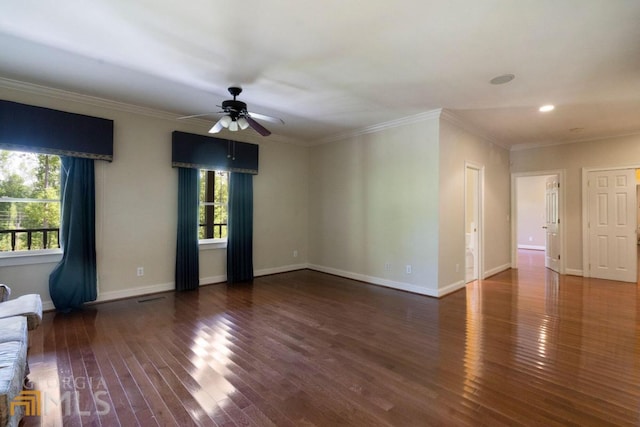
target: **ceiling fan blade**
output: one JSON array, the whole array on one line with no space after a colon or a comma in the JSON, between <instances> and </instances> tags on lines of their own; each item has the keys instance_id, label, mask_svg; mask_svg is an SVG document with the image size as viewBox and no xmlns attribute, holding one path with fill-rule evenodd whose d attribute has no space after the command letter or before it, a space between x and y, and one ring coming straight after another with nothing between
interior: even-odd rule
<instances>
[{"instance_id":1,"label":"ceiling fan blade","mask_svg":"<svg viewBox=\"0 0 640 427\"><path fill-rule=\"evenodd\" d=\"M221 119L216 122L216 124L207 132L210 133L216 133L220 132L223 128L222 120Z\"/></svg>"},{"instance_id":2,"label":"ceiling fan blade","mask_svg":"<svg viewBox=\"0 0 640 427\"><path fill-rule=\"evenodd\" d=\"M212 112L186 116L178 117L177 120L179 120L193 118L206 116L213 115L221 113L223 113L223 111L218 111L220 112Z\"/></svg>"},{"instance_id":3,"label":"ceiling fan blade","mask_svg":"<svg viewBox=\"0 0 640 427\"><path fill-rule=\"evenodd\" d=\"M248 115L246 115L245 118L249 124L250 127L252 128L261 135L264 136L268 136L272 133L267 129L265 128L260 124Z\"/></svg>"},{"instance_id":4,"label":"ceiling fan blade","mask_svg":"<svg viewBox=\"0 0 640 427\"><path fill-rule=\"evenodd\" d=\"M279 118L274 117L261 114L252 112L248 112L248 114L257 119L268 121L275 123L278 123L285 124L283 120Z\"/></svg>"}]
</instances>

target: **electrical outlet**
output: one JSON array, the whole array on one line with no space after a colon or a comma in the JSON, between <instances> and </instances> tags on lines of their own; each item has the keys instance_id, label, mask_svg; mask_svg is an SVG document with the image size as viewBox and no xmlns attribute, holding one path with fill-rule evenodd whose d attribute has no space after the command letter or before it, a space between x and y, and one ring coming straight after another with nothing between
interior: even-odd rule
<instances>
[{"instance_id":1,"label":"electrical outlet","mask_svg":"<svg viewBox=\"0 0 640 427\"><path fill-rule=\"evenodd\" d=\"M144 276L144 267L137 267L137 276L139 277Z\"/></svg>"},{"instance_id":2,"label":"electrical outlet","mask_svg":"<svg viewBox=\"0 0 640 427\"><path fill-rule=\"evenodd\" d=\"M459 268L460 266L461 265L457 264L455 266L455 271L458 272L459 272Z\"/></svg>"},{"instance_id":3,"label":"electrical outlet","mask_svg":"<svg viewBox=\"0 0 640 427\"><path fill-rule=\"evenodd\" d=\"M390 271L391 269L391 264L389 263L385 263L384 267L385 271Z\"/></svg>"},{"instance_id":4,"label":"electrical outlet","mask_svg":"<svg viewBox=\"0 0 640 427\"><path fill-rule=\"evenodd\" d=\"M411 274L412 272L412 266L410 265L406 265L406 274Z\"/></svg>"},{"instance_id":5,"label":"electrical outlet","mask_svg":"<svg viewBox=\"0 0 640 427\"><path fill-rule=\"evenodd\" d=\"M298 257L298 250L294 250L293 252L293 256L294 258Z\"/></svg>"}]
</instances>

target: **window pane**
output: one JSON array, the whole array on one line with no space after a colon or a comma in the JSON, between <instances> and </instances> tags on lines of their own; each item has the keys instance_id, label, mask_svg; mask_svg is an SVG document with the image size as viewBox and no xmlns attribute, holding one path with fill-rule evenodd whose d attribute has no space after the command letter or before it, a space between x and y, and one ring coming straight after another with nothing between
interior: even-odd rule
<instances>
[{"instance_id":1,"label":"window pane","mask_svg":"<svg viewBox=\"0 0 640 427\"><path fill-rule=\"evenodd\" d=\"M201 202L207 201L206 198L206 192L207 172L209 171L201 169L199 172L199 187L200 185L199 191L199 195L198 200Z\"/></svg>"},{"instance_id":2,"label":"window pane","mask_svg":"<svg viewBox=\"0 0 640 427\"><path fill-rule=\"evenodd\" d=\"M228 192L228 172L217 172L215 178L215 194L214 201L220 203L227 204Z\"/></svg>"},{"instance_id":3,"label":"window pane","mask_svg":"<svg viewBox=\"0 0 640 427\"><path fill-rule=\"evenodd\" d=\"M206 235L205 211L205 206L201 204L199 207L199 218L198 237L199 239L203 239L207 238Z\"/></svg>"},{"instance_id":4,"label":"window pane","mask_svg":"<svg viewBox=\"0 0 640 427\"><path fill-rule=\"evenodd\" d=\"M215 233L221 238L227 238L227 205L220 205L215 207L215 224L217 225L215 228Z\"/></svg>"},{"instance_id":5,"label":"window pane","mask_svg":"<svg viewBox=\"0 0 640 427\"><path fill-rule=\"evenodd\" d=\"M200 202L199 217L199 230L198 234L200 239L217 238L227 238L227 211L228 189L228 172L200 170L200 179L199 198Z\"/></svg>"}]
</instances>

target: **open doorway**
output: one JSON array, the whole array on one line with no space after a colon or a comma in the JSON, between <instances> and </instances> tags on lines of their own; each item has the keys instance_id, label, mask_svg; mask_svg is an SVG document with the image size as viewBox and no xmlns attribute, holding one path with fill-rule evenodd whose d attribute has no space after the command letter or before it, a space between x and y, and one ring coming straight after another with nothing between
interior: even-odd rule
<instances>
[{"instance_id":1,"label":"open doorway","mask_svg":"<svg viewBox=\"0 0 640 427\"><path fill-rule=\"evenodd\" d=\"M564 223L562 219L563 213L562 181L563 171L546 171L536 173L512 174L512 268L518 268L518 250L537 251L545 258L545 266L559 273L564 274L564 235L563 231Z\"/></svg>"},{"instance_id":2,"label":"open doorway","mask_svg":"<svg viewBox=\"0 0 640 427\"><path fill-rule=\"evenodd\" d=\"M482 264L482 213L483 167L468 163L465 166L465 284L481 278Z\"/></svg>"}]
</instances>

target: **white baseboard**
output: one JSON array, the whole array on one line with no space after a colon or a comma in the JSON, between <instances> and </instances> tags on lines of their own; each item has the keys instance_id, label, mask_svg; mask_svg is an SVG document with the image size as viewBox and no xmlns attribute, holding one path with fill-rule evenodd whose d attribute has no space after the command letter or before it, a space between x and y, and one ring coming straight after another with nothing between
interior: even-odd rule
<instances>
[{"instance_id":1,"label":"white baseboard","mask_svg":"<svg viewBox=\"0 0 640 427\"><path fill-rule=\"evenodd\" d=\"M171 291L175 289L175 282L160 284L143 287L130 288L123 290L106 292L99 294L97 299L91 303L103 302L146 295L160 292ZM275 274L304 269L307 269L307 264L292 265L265 269L256 270L253 274L257 277L266 275ZM213 276L200 278L199 282L200 286L225 282L227 279L226 275ZM42 300L43 311L48 311L55 310L55 306L51 300Z\"/></svg>"},{"instance_id":2,"label":"white baseboard","mask_svg":"<svg viewBox=\"0 0 640 427\"><path fill-rule=\"evenodd\" d=\"M412 284L380 278L312 264L297 264L292 265L255 270L254 275L257 277L306 269L314 270L334 275L364 282L374 285L396 289L433 297L440 297L456 291L466 286L463 280L447 286L439 290L435 290ZM127 289L123 290L106 292L99 295L97 299L94 303L103 302L126 298L136 297L156 293L175 290L175 282ZM219 275L200 278L200 286L211 284L226 282L226 275ZM55 310L52 300L43 301L43 311ZM510 267L510 265L505 268L499 269L495 272L501 271ZM488 272L486 274L496 274Z\"/></svg>"},{"instance_id":3,"label":"white baseboard","mask_svg":"<svg viewBox=\"0 0 640 427\"><path fill-rule=\"evenodd\" d=\"M199 283L200 287L201 286L226 282L227 278L226 275L220 275L216 276L212 276L208 277L200 278Z\"/></svg>"},{"instance_id":4,"label":"white baseboard","mask_svg":"<svg viewBox=\"0 0 640 427\"><path fill-rule=\"evenodd\" d=\"M295 265L291 265L271 268L255 270L254 273L254 277L258 277L263 276L288 272L293 271L305 269L307 268L307 264L297 264ZM200 278L200 286L212 284L223 283L227 281L227 275L219 275L217 276L212 276L208 277Z\"/></svg>"},{"instance_id":5,"label":"white baseboard","mask_svg":"<svg viewBox=\"0 0 640 427\"><path fill-rule=\"evenodd\" d=\"M438 295L437 295L439 298L454 292L465 287L466 285L465 280L460 280L462 281L459 281L439 289L438 290Z\"/></svg>"},{"instance_id":6,"label":"white baseboard","mask_svg":"<svg viewBox=\"0 0 640 427\"><path fill-rule=\"evenodd\" d=\"M175 289L175 282L169 282L171 283L160 284L143 287L139 287L116 291L104 292L99 295L95 302L102 302L145 295L155 293L169 291Z\"/></svg>"},{"instance_id":7,"label":"white baseboard","mask_svg":"<svg viewBox=\"0 0 640 427\"><path fill-rule=\"evenodd\" d=\"M296 264L292 265L285 265L281 267L265 268L260 269L253 272L254 277L267 276L273 274L286 273L290 271L303 270L307 268L307 264ZM200 286L207 285L211 285L217 283L223 283L227 281L227 274L221 274L220 276L216 276L204 277L200 278Z\"/></svg>"},{"instance_id":8,"label":"white baseboard","mask_svg":"<svg viewBox=\"0 0 640 427\"><path fill-rule=\"evenodd\" d=\"M565 274L569 275L578 276L583 276L584 274L582 269L574 269L566 268L565 270Z\"/></svg>"},{"instance_id":9,"label":"white baseboard","mask_svg":"<svg viewBox=\"0 0 640 427\"><path fill-rule=\"evenodd\" d=\"M546 249L546 247L545 246L535 245L530 245L518 244L517 248L519 249L523 249L536 250L545 251Z\"/></svg>"},{"instance_id":10,"label":"white baseboard","mask_svg":"<svg viewBox=\"0 0 640 427\"><path fill-rule=\"evenodd\" d=\"M308 268L308 264L299 264L270 268L265 269L261 269L254 271L254 276L258 277L263 276L282 273L306 269Z\"/></svg>"},{"instance_id":11,"label":"white baseboard","mask_svg":"<svg viewBox=\"0 0 640 427\"><path fill-rule=\"evenodd\" d=\"M486 270L482 278L486 278L494 275L507 270L511 268L511 264L507 263L492 269Z\"/></svg>"},{"instance_id":12,"label":"white baseboard","mask_svg":"<svg viewBox=\"0 0 640 427\"><path fill-rule=\"evenodd\" d=\"M368 283L375 285L397 289L414 293L433 297L437 297L439 296L437 291L416 285L406 283L393 281L381 278L341 270L312 264L308 264L307 268L313 270Z\"/></svg>"},{"instance_id":13,"label":"white baseboard","mask_svg":"<svg viewBox=\"0 0 640 427\"><path fill-rule=\"evenodd\" d=\"M175 285L173 281L170 283L160 284L126 289L122 290L100 293L95 301L88 303L91 304L115 300L140 296L150 294L168 291L175 289ZM43 311L55 310L55 306L51 300L42 301Z\"/></svg>"}]
</instances>

